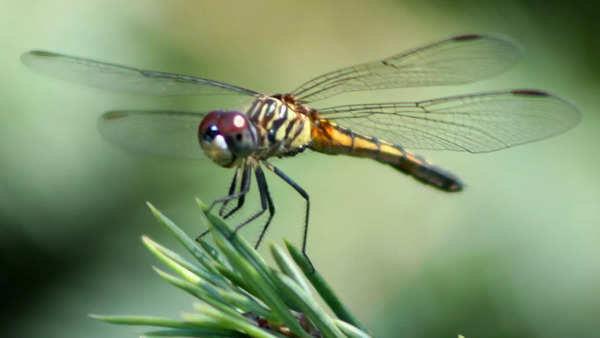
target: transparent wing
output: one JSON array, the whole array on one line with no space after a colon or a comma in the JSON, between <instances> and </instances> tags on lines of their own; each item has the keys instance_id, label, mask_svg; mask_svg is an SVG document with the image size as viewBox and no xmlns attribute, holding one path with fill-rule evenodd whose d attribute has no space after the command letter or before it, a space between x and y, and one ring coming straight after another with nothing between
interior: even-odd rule
<instances>
[{"instance_id":1,"label":"transparent wing","mask_svg":"<svg viewBox=\"0 0 600 338\"><path fill-rule=\"evenodd\" d=\"M537 90L510 90L512 91L494 92L442 98L416 102L347 105L328 108L320 110L321 116L352 129L357 132L377 137L408 148L421 149L464 151L476 153L493 151L549 137L565 131L576 125L580 119L580 114L576 107L558 97Z\"/></svg>"},{"instance_id":2,"label":"transparent wing","mask_svg":"<svg viewBox=\"0 0 600 338\"><path fill-rule=\"evenodd\" d=\"M504 71L515 63L521 54L521 49L514 43L499 37L472 34L458 36L392 56L378 61L361 64L337 70L317 77L305 83L293 91L296 97L305 102L316 101L345 92L380 89L463 84L494 76Z\"/></svg>"},{"instance_id":3,"label":"transparent wing","mask_svg":"<svg viewBox=\"0 0 600 338\"><path fill-rule=\"evenodd\" d=\"M97 88L141 94L163 96L200 95L236 94L247 95L253 95L258 94L251 90L212 80L191 76L161 72L150 71L119 65L45 51L34 50L23 54L21 58L22 62L32 69L49 76L78 83Z\"/></svg>"},{"instance_id":4,"label":"transparent wing","mask_svg":"<svg viewBox=\"0 0 600 338\"><path fill-rule=\"evenodd\" d=\"M200 147L197 134L199 125L206 113L170 111L150 111L118 110L108 112L101 115L98 121L98 128L103 137L109 141L131 151L162 156L192 159L200 159L205 157Z\"/></svg>"}]
</instances>

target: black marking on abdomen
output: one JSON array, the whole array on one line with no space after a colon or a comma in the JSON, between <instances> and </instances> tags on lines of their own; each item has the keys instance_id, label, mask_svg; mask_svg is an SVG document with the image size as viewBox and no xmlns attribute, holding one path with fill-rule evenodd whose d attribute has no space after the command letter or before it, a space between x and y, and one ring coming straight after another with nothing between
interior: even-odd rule
<instances>
[{"instance_id":1,"label":"black marking on abdomen","mask_svg":"<svg viewBox=\"0 0 600 338\"><path fill-rule=\"evenodd\" d=\"M399 151L403 154L406 154L406 150L401 146L400 145L392 144L391 146L395 149Z\"/></svg>"},{"instance_id":2,"label":"black marking on abdomen","mask_svg":"<svg viewBox=\"0 0 600 338\"><path fill-rule=\"evenodd\" d=\"M351 141L351 143L349 147L348 146L344 146L344 148L348 148L350 150L354 150L355 146L355 138L358 136L360 137L360 135L358 135L357 134L349 129L346 128L338 125L334 125L334 128L340 133L350 137Z\"/></svg>"},{"instance_id":3,"label":"black marking on abdomen","mask_svg":"<svg viewBox=\"0 0 600 338\"><path fill-rule=\"evenodd\" d=\"M347 128L336 125L335 128L341 133L345 135L350 136L356 135L357 134L348 129Z\"/></svg>"},{"instance_id":4,"label":"black marking on abdomen","mask_svg":"<svg viewBox=\"0 0 600 338\"><path fill-rule=\"evenodd\" d=\"M421 156L407 152L402 146L390 144L391 147L399 151L401 155L390 156L381 152L380 147L378 145L379 152L375 159L380 162L388 164L396 169L413 177L423 183L430 185L447 192L456 192L462 190L463 185L459 178L447 171L432 164ZM380 145L382 142L373 137L372 141Z\"/></svg>"},{"instance_id":5,"label":"black marking on abdomen","mask_svg":"<svg viewBox=\"0 0 600 338\"><path fill-rule=\"evenodd\" d=\"M351 138L352 142L348 144L350 140L346 140L343 144L335 144L330 148L326 146L321 146L316 150L330 154L345 154L353 156L364 157L373 159L381 163L387 164L400 171L413 177L421 182L447 192L456 192L462 190L463 185L459 178L441 168L435 166L419 155L413 154L405 150L402 146L389 143L378 138L354 132L346 128L337 125L331 124L336 131ZM390 148L397 150L397 153L388 149ZM361 145L361 142L367 144Z\"/></svg>"},{"instance_id":6,"label":"black marking on abdomen","mask_svg":"<svg viewBox=\"0 0 600 338\"><path fill-rule=\"evenodd\" d=\"M377 154L380 154L381 152L381 140L380 142L379 138L375 137L371 137L371 140L369 140L377 145Z\"/></svg>"},{"instance_id":7,"label":"black marking on abdomen","mask_svg":"<svg viewBox=\"0 0 600 338\"><path fill-rule=\"evenodd\" d=\"M410 173L414 178L422 182L448 192L457 192L463 190L463 183L458 177L443 169L433 165L424 163L424 164L413 167Z\"/></svg>"}]
</instances>

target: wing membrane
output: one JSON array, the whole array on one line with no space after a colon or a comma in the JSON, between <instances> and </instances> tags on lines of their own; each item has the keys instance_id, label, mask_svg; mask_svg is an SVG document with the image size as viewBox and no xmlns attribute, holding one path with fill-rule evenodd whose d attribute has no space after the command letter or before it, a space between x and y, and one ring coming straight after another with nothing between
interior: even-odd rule
<instances>
[{"instance_id":1,"label":"wing membrane","mask_svg":"<svg viewBox=\"0 0 600 338\"><path fill-rule=\"evenodd\" d=\"M205 158L202 150L199 145L197 133L199 125L205 113L170 111L149 111L121 110L104 113L98 120L98 128L103 137L109 141L131 151L149 154L191 159L198 159Z\"/></svg>"},{"instance_id":2,"label":"wing membrane","mask_svg":"<svg viewBox=\"0 0 600 338\"><path fill-rule=\"evenodd\" d=\"M382 60L352 66L321 75L303 84L293 92L295 96L305 102L316 101L345 92L379 89L464 84L493 76L504 71L515 63L521 54L520 48L512 42L498 37L473 34L458 36L392 56Z\"/></svg>"},{"instance_id":3,"label":"wing membrane","mask_svg":"<svg viewBox=\"0 0 600 338\"><path fill-rule=\"evenodd\" d=\"M44 51L35 50L22 54L21 59L23 63L34 70L49 76L82 84L96 88L150 95L165 96L181 96L230 94L254 95L258 93L247 89L212 80L191 76L162 72L150 71L83 58L65 55Z\"/></svg>"},{"instance_id":4,"label":"wing membrane","mask_svg":"<svg viewBox=\"0 0 600 338\"><path fill-rule=\"evenodd\" d=\"M320 111L322 116L361 133L377 137L408 148L422 149L464 151L476 153L493 151L549 137L565 131L576 125L580 119L580 114L575 106L555 96L544 92L532 90L510 90L512 91L495 92L449 97L417 102L348 105L326 108Z\"/></svg>"}]
</instances>

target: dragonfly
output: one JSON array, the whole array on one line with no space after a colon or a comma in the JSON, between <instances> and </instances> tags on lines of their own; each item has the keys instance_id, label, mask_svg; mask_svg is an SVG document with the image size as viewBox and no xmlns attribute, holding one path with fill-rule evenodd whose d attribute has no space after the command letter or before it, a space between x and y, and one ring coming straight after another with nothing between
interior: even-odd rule
<instances>
[{"instance_id":1,"label":"dragonfly","mask_svg":"<svg viewBox=\"0 0 600 338\"><path fill-rule=\"evenodd\" d=\"M275 213L275 206L268 187L263 167L272 172L292 187L306 201L302 245L302 252L308 260L306 251L310 209L310 196L300 185L271 163L269 159L295 156L307 149L326 154L368 158L387 165L425 184L445 192L460 192L464 183L456 176L407 149L442 150L482 153L503 149L557 135L575 126L580 121L580 114L576 107L567 101L545 91L532 89L515 89L467 94L419 101L352 104L318 108L314 103L344 93L383 89L466 84L498 75L513 66L521 55L521 48L508 38L483 34L467 34L452 37L379 60L346 67L313 78L292 91L271 95L219 81L193 76L146 70L35 49L22 55L22 62L33 70L54 77L102 89L158 96L208 96L225 95L241 97L245 103L241 109L202 111L154 110L115 110L104 113L99 119L99 131L108 140L130 150L147 153L188 158L208 158L220 166L235 169L227 194L213 202L210 209L221 203L218 214L226 219L242 208L254 175L260 200L260 209L236 227L234 233L267 212L268 217L255 244L257 249Z\"/></svg>"}]
</instances>

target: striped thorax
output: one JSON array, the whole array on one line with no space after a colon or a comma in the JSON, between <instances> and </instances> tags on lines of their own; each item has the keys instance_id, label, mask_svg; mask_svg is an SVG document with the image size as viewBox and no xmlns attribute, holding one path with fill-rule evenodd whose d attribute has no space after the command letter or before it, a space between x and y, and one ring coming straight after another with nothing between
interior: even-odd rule
<instances>
[{"instance_id":1,"label":"striped thorax","mask_svg":"<svg viewBox=\"0 0 600 338\"><path fill-rule=\"evenodd\" d=\"M260 159L265 159L272 156L292 156L304 150L307 145L311 142L311 122L309 117L307 108L295 100L292 95L272 95L274 96L261 95L253 102L247 111L246 115L256 129L258 144L258 148L254 156Z\"/></svg>"}]
</instances>

